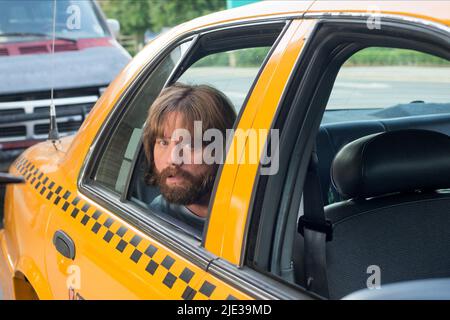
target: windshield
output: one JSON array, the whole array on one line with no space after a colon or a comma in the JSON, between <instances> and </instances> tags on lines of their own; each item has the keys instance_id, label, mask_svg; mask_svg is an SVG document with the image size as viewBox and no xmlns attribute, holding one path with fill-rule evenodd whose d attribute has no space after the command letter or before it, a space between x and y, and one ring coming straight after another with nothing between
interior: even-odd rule
<instances>
[{"instance_id":1,"label":"windshield","mask_svg":"<svg viewBox=\"0 0 450 320\"><path fill-rule=\"evenodd\" d=\"M30 41L30 38L51 38L53 30L53 0L0 0L0 42ZM80 0L58 0L56 7L56 37L73 39L86 38L93 38L104 37L108 35L102 25L100 18L96 13L92 1Z\"/></svg>"}]
</instances>

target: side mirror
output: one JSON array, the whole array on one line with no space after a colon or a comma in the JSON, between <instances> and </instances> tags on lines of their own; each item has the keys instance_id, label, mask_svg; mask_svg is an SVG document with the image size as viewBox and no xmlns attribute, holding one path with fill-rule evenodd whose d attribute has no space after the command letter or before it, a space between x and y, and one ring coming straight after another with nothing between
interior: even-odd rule
<instances>
[{"instance_id":1,"label":"side mirror","mask_svg":"<svg viewBox=\"0 0 450 320\"><path fill-rule=\"evenodd\" d=\"M8 173L4 173L0 172L0 185L3 185L17 183L22 183L25 181L23 177L15 176L12 175Z\"/></svg>"},{"instance_id":2,"label":"side mirror","mask_svg":"<svg viewBox=\"0 0 450 320\"><path fill-rule=\"evenodd\" d=\"M118 38L120 33L120 24L118 20L114 19L107 19L107 23L109 28L111 32L115 38Z\"/></svg>"}]
</instances>

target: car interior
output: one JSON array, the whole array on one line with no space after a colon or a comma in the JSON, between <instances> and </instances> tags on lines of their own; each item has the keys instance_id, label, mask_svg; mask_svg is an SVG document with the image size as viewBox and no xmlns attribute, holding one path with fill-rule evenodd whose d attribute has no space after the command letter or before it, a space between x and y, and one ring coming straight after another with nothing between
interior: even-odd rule
<instances>
[{"instance_id":1,"label":"car interior","mask_svg":"<svg viewBox=\"0 0 450 320\"><path fill-rule=\"evenodd\" d=\"M357 271L372 265L377 265L382 271L383 283L390 283L415 279L443 277L450 276L449 232L450 218L448 211L450 200L450 193L444 189L450 188L450 137L444 134L427 130L396 130L378 134L366 136L346 145L336 156L331 167L332 180L339 193L349 199L325 207L325 214L333 226L333 238L327 245L327 263L330 297L338 297L358 289L358 283L367 281L367 275ZM360 244L359 248L354 245Z\"/></svg>"},{"instance_id":2,"label":"car interior","mask_svg":"<svg viewBox=\"0 0 450 320\"><path fill-rule=\"evenodd\" d=\"M327 292L317 292L331 299L341 298L350 293L366 287L368 278L367 267L374 265L380 267L383 284L409 280L450 277L450 229L450 216L448 212L450 201L450 138L446 133L450 131L449 116L431 116L414 119L410 122L404 119L391 121L354 123L343 125L327 125L322 127L317 137L318 171L317 177L322 187L322 200L332 193L321 212L323 221L331 224L332 235L325 245L326 262L323 266L327 281ZM301 279L300 283L306 286L306 279ZM334 150L341 150L333 154Z\"/></svg>"},{"instance_id":3,"label":"car interior","mask_svg":"<svg viewBox=\"0 0 450 320\"><path fill-rule=\"evenodd\" d=\"M306 177L301 210L298 219L298 233L295 237L292 256L296 283L324 298L339 299L359 290L370 288L370 278L373 267L380 271L381 285L428 279L450 278L450 205L450 103L426 103L420 100L369 111L378 113L379 117L365 117L369 109L351 110L326 110L316 137L316 143ZM344 114L339 116L333 112Z\"/></svg>"},{"instance_id":4,"label":"car interior","mask_svg":"<svg viewBox=\"0 0 450 320\"><path fill-rule=\"evenodd\" d=\"M345 200L346 198L340 194L332 183L330 172L333 160L339 150L349 143L359 138L377 133L390 132L409 129L420 129L438 132L450 136L450 114L440 114L438 115L429 115L408 117L376 120L355 121L343 123L333 123L321 125L317 137L317 148L319 173L323 199L326 205Z\"/></svg>"}]
</instances>

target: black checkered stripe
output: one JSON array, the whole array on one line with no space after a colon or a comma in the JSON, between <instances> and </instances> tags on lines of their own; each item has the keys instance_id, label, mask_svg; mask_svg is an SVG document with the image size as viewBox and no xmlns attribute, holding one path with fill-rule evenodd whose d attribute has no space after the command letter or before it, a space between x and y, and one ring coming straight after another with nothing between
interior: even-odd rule
<instances>
[{"instance_id":1,"label":"black checkered stripe","mask_svg":"<svg viewBox=\"0 0 450 320\"><path fill-rule=\"evenodd\" d=\"M186 300L195 299L218 299L237 300L229 293L214 294L222 290L217 290L212 278L210 282L205 279L198 290L190 285L195 273L187 267L175 268L176 260L168 254L164 254L154 243L146 244L141 237L108 215L91 206L83 200L52 180L44 174L32 163L24 157L20 157L15 161L14 166L30 185L45 199L62 210L61 213L66 213L76 221L80 223L107 244L114 247L118 253L129 255L129 259L136 264L141 265L150 276L154 276L158 270L163 270L162 282L167 288L172 289L176 286L183 292L181 298ZM158 250L162 253L163 259L156 259Z\"/></svg>"}]
</instances>

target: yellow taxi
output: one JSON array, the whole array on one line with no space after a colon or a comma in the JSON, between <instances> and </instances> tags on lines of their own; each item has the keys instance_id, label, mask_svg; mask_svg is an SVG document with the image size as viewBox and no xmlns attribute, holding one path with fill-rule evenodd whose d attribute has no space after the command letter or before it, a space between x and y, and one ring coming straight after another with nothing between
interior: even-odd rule
<instances>
[{"instance_id":1,"label":"yellow taxi","mask_svg":"<svg viewBox=\"0 0 450 320\"><path fill-rule=\"evenodd\" d=\"M448 137L450 133L450 1L266 1L202 17L178 26L154 39L131 61L100 98L76 135L53 142L48 140L28 149L12 164L9 174L23 177L25 182L6 186L4 227L0 232L0 282L3 299L289 299L342 298L358 290L378 288L391 283L450 277L450 194L444 191L450 187ZM191 233L172 220L151 211L148 205L159 191L143 182L145 160L141 137L149 107L163 89L175 82L212 85L224 93L232 102L238 115L234 132L265 132L257 142L271 150L270 155L257 150L256 161L248 161L252 135L234 136L226 157L244 161L228 161L218 170L203 235Z\"/></svg>"}]
</instances>

